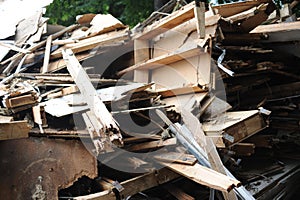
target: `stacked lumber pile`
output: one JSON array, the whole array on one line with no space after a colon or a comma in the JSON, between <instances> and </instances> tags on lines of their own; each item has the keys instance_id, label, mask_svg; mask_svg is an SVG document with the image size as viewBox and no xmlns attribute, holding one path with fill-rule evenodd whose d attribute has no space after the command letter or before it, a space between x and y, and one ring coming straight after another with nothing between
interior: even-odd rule
<instances>
[{"instance_id":1,"label":"stacked lumber pile","mask_svg":"<svg viewBox=\"0 0 300 200\"><path fill-rule=\"evenodd\" d=\"M3 173L0 178L9 182L0 182L1 190L0 197L21 198L20 193L26 194L25 198L44 199L66 198L71 199L143 199L151 197L162 199L271 199L285 195L292 198L299 173L298 155L293 148L299 148L299 91L299 71L296 66L299 60L300 23L291 11L298 1L283 6L278 15L273 1L261 0L241 2L211 7L197 1L186 5L181 1L172 0L142 23L131 30L109 14L85 14L77 17L77 24L66 27L49 25L40 11L16 25L16 33L0 41L1 80L0 85L0 148L3 153L0 159L5 164L0 168ZM13 167L17 161L26 169L21 171ZM283 190L276 189L276 184L282 184ZM159 12L170 13L162 17ZM65 144L67 151L62 150Z\"/></svg>"}]
</instances>

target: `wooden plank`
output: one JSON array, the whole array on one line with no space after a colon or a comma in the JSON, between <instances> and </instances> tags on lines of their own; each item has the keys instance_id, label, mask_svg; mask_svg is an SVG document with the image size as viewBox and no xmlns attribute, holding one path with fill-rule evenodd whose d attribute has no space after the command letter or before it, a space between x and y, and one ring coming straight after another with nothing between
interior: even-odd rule
<instances>
[{"instance_id":1,"label":"wooden plank","mask_svg":"<svg viewBox=\"0 0 300 200\"><path fill-rule=\"evenodd\" d=\"M235 145L232 148L232 149L236 154L238 156L252 156L250 155L254 154L255 150L255 145L251 143L239 143Z\"/></svg>"},{"instance_id":2,"label":"wooden plank","mask_svg":"<svg viewBox=\"0 0 300 200\"><path fill-rule=\"evenodd\" d=\"M78 87L75 85L74 85L61 89L61 91L55 93L51 93L48 95L47 96L48 99L53 98L61 97L66 95L75 93L79 91Z\"/></svg>"},{"instance_id":3,"label":"wooden plank","mask_svg":"<svg viewBox=\"0 0 300 200\"><path fill-rule=\"evenodd\" d=\"M28 136L28 134L31 128L31 127L25 120L23 121L17 121L2 123L0 123L0 140L18 139L23 138L27 138Z\"/></svg>"},{"instance_id":4,"label":"wooden plank","mask_svg":"<svg viewBox=\"0 0 300 200\"><path fill-rule=\"evenodd\" d=\"M195 182L208 187L222 191L227 192L231 191L234 187L238 187L242 184L239 181L232 179L227 176L210 169L201 165L197 163L196 164L192 166L180 164L172 163L167 163L166 167L182 175Z\"/></svg>"},{"instance_id":5,"label":"wooden plank","mask_svg":"<svg viewBox=\"0 0 300 200\"><path fill-rule=\"evenodd\" d=\"M154 158L160 161L167 162L173 162L182 164L193 165L197 162L197 160L194 155L189 154L174 152L167 152L165 153L160 153L159 155L155 155Z\"/></svg>"},{"instance_id":6,"label":"wooden plank","mask_svg":"<svg viewBox=\"0 0 300 200\"><path fill-rule=\"evenodd\" d=\"M64 60L63 59L60 59L52 61L48 64L48 72L55 72L60 70L66 68L66 65ZM87 59L93 56L93 55L88 52L84 52L76 54L76 58L80 61L86 60Z\"/></svg>"},{"instance_id":7,"label":"wooden plank","mask_svg":"<svg viewBox=\"0 0 300 200\"><path fill-rule=\"evenodd\" d=\"M158 94L165 98L170 97L172 97L182 95L194 93L200 93L207 92L207 90L205 89L203 89L198 86L188 86L184 87L171 89L161 89L157 90Z\"/></svg>"},{"instance_id":8,"label":"wooden plank","mask_svg":"<svg viewBox=\"0 0 300 200\"><path fill-rule=\"evenodd\" d=\"M207 123L207 122L203 124L203 128L205 132L208 136L219 136L223 133L226 133L231 139L223 139L224 144L228 147L230 147L237 143L238 143L246 139L267 127L266 122L256 109L251 111L246 111L228 112L218 118L221 119L213 124ZM226 135L225 138L229 138ZM222 147L223 145L219 146Z\"/></svg>"},{"instance_id":9,"label":"wooden plank","mask_svg":"<svg viewBox=\"0 0 300 200\"><path fill-rule=\"evenodd\" d=\"M14 45L2 42L0 42L0 46L2 46L10 49L11 50L22 53L26 54L31 52L25 49L20 48Z\"/></svg>"},{"instance_id":10,"label":"wooden plank","mask_svg":"<svg viewBox=\"0 0 300 200\"><path fill-rule=\"evenodd\" d=\"M219 14L223 17L227 17L240 13L249 9L255 6L257 6L261 4L262 3L267 3L271 1L269 0L247 0L249 1L230 3L228 3L216 6L213 6L213 9Z\"/></svg>"},{"instance_id":11,"label":"wooden plank","mask_svg":"<svg viewBox=\"0 0 300 200\"><path fill-rule=\"evenodd\" d=\"M74 200L114 200L118 197L122 199L126 199L131 196L138 193L143 191L168 182L177 178L181 176L180 175L166 168L162 168L162 169L144 174L122 182L120 184L124 189L117 194L116 194L112 191L113 187L112 188L105 191L94 194L84 196L76 197L75 196Z\"/></svg>"},{"instance_id":12,"label":"wooden plank","mask_svg":"<svg viewBox=\"0 0 300 200\"><path fill-rule=\"evenodd\" d=\"M42 125L43 122L42 121L41 110L39 105L35 106L33 106L32 109L34 120L34 122L38 124L38 125Z\"/></svg>"},{"instance_id":13,"label":"wooden plank","mask_svg":"<svg viewBox=\"0 0 300 200\"><path fill-rule=\"evenodd\" d=\"M48 73L48 66L50 58L51 48L52 39L52 35L51 35L47 38L46 42L46 46L44 56L44 60L42 68L42 74L46 73L47 71Z\"/></svg>"},{"instance_id":14,"label":"wooden plank","mask_svg":"<svg viewBox=\"0 0 300 200\"><path fill-rule=\"evenodd\" d=\"M258 26L253 30L250 32L251 34L258 33L264 33L281 32L286 32L296 30L300 30L300 21L295 21L297 22L291 22L275 24L263 25Z\"/></svg>"},{"instance_id":15,"label":"wooden plank","mask_svg":"<svg viewBox=\"0 0 300 200\"><path fill-rule=\"evenodd\" d=\"M192 112L194 108L200 108L201 103L203 99L207 96L208 93L206 92L203 93L199 93L193 94L195 93L185 95L181 95L168 98L164 98L162 101L162 103L169 106L174 105L175 107L176 108L171 108L178 112L181 112L182 109Z\"/></svg>"},{"instance_id":16,"label":"wooden plank","mask_svg":"<svg viewBox=\"0 0 300 200\"><path fill-rule=\"evenodd\" d=\"M195 3L193 2L183 7L179 10L166 17L154 24L145 28L142 33L137 33L139 34L134 35L134 39L138 39L143 40L150 39L175 27L182 23L191 19L194 18L194 11Z\"/></svg>"},{"instance_id":17,"label":"wooden plank","mask_svg":"<svg viewBox=\"0 0 300 200\"><path fill-rule=\"evenodd\" d=\"M226 18L228 20L232 23L239 22L237 21L244 20L255 15L256 14L260 11L262 11L266 10L268 4L262 4L257 7L254 7L250 9L234 15Z\"/></svg>"},{"instance_id":18,"label":"wooden plank","mask_svg":"<svg viewBox=\"0 0 300 200\"><path fill-rule=\"evenodd\" d=\"M210 166L210 165L207 160L205 153L202 148L198 145L197 144L196 140L199 141L194 139L192 134L186 127L179 124L178 123L174 124L160 111L157 110L157 114L162 118L165 123L169 125L169 127L172 131L172 132L176 134L176 137L178 137L180 142L197 158L199 162L206 166ZM244 187L239 188L235 189L236 193L243 199L254 199ZM227 170L226 169L226 174L230 177L236 180L234 176ZM191 122L193 128L193 126L199 124L198 122L196 123ZM193 117L192 116L192 121L198 120ZM200 139L201 142L201 140L205 142L205 139Z\"/></svg>"},{"instance_id":19,"label":"wooden plank","mask_svg":"<svg viewBox=\"0 0 300 200\"><path fill-rule=\"evenodd\" d=\"M124 29L126 30L112 32L104 34L89 38L81 40L77 43L72 44L68 44L59 49L58 49L51 54L51 59L58 58L62 57L62 51L65 49L70 49L75 53L83 52L89 50L90 50L101 45L105 45L114 43L123 42L129 39L128 29Z\"/></svg>"},{"instance_id":20,"label":"wooden plank","mask_svg":"<svg viewBox=\"0 0 300 200\"><path fill-rule=\"evenodd\" d=\"M178 200L195 200L195 198L186 193L182 190L174 185L169 184L162 187L165 189L173 196Z\"/></svg>"},{"instance_id":21,"label":"wooden plank","mask_svg":"<svg viewBox=\"0 0 300 200\"><path fill-rule=\"evenodd\" d=\"M205 52L196 44L192 43L186 47L179 49L175 51L149 60L143 63L140 63L127 68L119 72L118 71L118 75L121 75L126 73L130 71L140 69L138 70L145 69L153 69L162 66L177 62L178 61L186 59L195 56Z\"/></svg>"},{"instance_id":22,"label":"wooden plank","mask_svg":"<svg viewBox=\"0 0 300 200\"><path fill-rule=\"evenodd\" d=\"M47 125L47 123L45 111L43 106L39 105L35 106L33 106L32 109L33 116L34 118L34 122L39 125L40 133L44 134L42 133L44 133L43 126L46 127Z\"/></svg>"},{"instance_id":23,"label":"wooden plank","mask_svg":"<svg viewBox=\"0 0 300 200\"><path fill-rule=\"evenodd\" d=\"M199 34L199 38L204 39L205 37L205 2L196 2L196 5L194 9L194 14L197 21L196 21L198 36Z\"/></svg>"},{"instance_id":24,"label":"wooden plank","mask_svg":"<svg viewBox=\"0 0 300 200\"><path fill-rule=\"evenodd\" d=\"M194 136L194 137L200 146L205 150L207 154L207 158L210 164L212 169L222 174L227 175L225 168L219 155L217 151L216 147L211 138L206 137L204 132L202 128L202 124L200 123L199 119L195 117L192 113L187 112L183 109L182 114L183 120L189 130L193 130L192 132ZM233 191L228 192L230 193L224 192L222 192L223 196L225 200L237 200L237 196L236 195Z\"/></svg>"},{"instance_id":25,"label":"wooden plank","mask_svg":"<svg viewBox=\"0 0 300 200\"><path fill-rule=\"evenodd\" d=\"M24 95L11 98L6 99L6 104L7 108L13 108L25 105L32 104L36 103L37 102L37 98L32 94L26 94L28 95Z\"/></svg>"},{"instance_id":26,"label":"wooden plank","mask_svg":"<svg viewBox=\"0 0 300 200\"><path fill-rule=\"evenodd\" d=\"M148 40L136 40L138 39L134 40L134 54L135 64L140 64L138 63L146 62L150 57L150 45ZM149 81L149 71L147 70L134 70L134 81L137 82L148 83Z\"/></svg>"},{"instance_id":27,"label":"wooden plank","mask_svg":"<svg viewBox=\"0 0 300 200\"><path fill-rule=\"evenodd\" d=\"M170 139L164 140L160 140L148 142L140 143L142 144L137 144L133 145L126 149L129 151L142 151L147 150L160 148L166 146L170 146L178 144L176 138L172 138Z\"/></svg>"},{"instance_id":28,"label":"wooden plank","mask_svg":"<svg viewBox=\"0 0 300 200\"><path fill-rule=\"evenodd\" d=\"M97 121L100 125L101 129L99 133L104 140L108 142L109 141L117 145L123 145L122 138L121 134L117 125L111 114L107 109L102 101L98 95L96 90L92 84L87 74L78 61L71 50L67 48L67 50L62 51L64 59L66 62L67 68L74 80L82 95L85 99L90 109L92 114L96 117ZM114 129L113 134L108 135L107 133ZM104 150L106 149L101 149L101 145L99 150Z\"/></svg>"},{"instance_id":29,"label":"wooden plank","mask_svg":"<svg viewBox=\"0 0 300 200\"><path fill-rule=\"evenodd\" d=\"M13 121L13 117L9 116L4 116L0 115L0 123L8 123L12 121Z\"/></svg>"}]
</instances>

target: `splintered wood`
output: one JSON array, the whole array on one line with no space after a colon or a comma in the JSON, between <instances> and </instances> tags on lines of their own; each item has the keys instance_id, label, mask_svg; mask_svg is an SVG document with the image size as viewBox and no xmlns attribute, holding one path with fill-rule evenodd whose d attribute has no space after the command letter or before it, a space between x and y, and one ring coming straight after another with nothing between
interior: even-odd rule
<instances>
[{"instance_id":1,"label":"splintered wood","mask_svg":"<svg viewBox=\"0 0 300 200\"><path fill-rule=\"evenodd\" d=\"M94 142L97 154L103 151L106 151L107 143L111 146L112 144L119 145L119 146L123 144L122 137L120 133L119 128L115 122L111 114L107 109L104 104L99 97L87 74L78 61L71 50L62 51L65 62L66 62L67 68L74 80L81 93L85 98L88 105L90 109L90 112L85 114L84 120L88 126L89 133L90 133ZM89 117L90 121L87 121ZM96 133L97 137L94 136Z\"/></svg>"}]
</instances>

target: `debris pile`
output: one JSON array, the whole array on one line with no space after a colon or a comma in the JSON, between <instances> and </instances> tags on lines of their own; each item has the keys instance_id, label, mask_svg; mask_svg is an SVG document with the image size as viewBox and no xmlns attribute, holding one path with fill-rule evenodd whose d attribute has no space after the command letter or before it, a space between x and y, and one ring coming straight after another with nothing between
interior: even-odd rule
<instances>
[{"instance_id":1,"label":"debris pile","mask_svg":"<svg viewBox=\"0 0 300 200\"><path fill-rule=\"evenodd\" d=\"M0 196L15 199L31 198L38 199L143 199L150 197L161 199L256 199L292 198L297 189L300 175L297 150L300 143L299 127L300 75L296 65L299 61L300 22L291 10L299 1L285 4L279 11L271 0L256 0L220 5L211 7L197 1L186 5L181 1L172 0L142 23L131 29L109 14L85 14L77 17L77 24L65 27L48 24L41 11L18 23L15 34L1 39L0 43L1 79L0 131L1 167ZM166 17L159 13L169 13Z\"/></svg>"}]
</instances>

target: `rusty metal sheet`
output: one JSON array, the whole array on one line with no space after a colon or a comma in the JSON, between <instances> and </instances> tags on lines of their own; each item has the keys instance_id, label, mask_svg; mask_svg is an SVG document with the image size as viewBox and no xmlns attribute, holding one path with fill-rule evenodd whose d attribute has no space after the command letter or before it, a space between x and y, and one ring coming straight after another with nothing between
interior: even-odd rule
<instances>
[{"instance_id":1,"label":"rusty metal sheet","mask_svg":"<svg viewBox=\"0 0 300 200\"><path fill-rule=\"evenodd\" d=\"M49 139L45 138L29 138L24 139L5 141L0 141L0 199L14 200L19 199L36 199L40 200L45 199L58 199L58 190L64 188L71 186L77 179L85 175L91 178L97 177L97 162L96 158L92 156L81 142L76 140Z\"/></svg>"}]
</instances>

